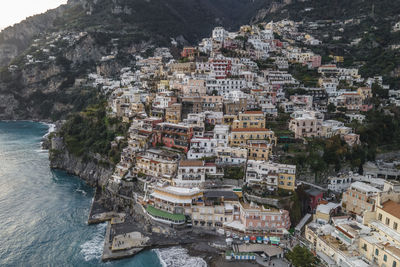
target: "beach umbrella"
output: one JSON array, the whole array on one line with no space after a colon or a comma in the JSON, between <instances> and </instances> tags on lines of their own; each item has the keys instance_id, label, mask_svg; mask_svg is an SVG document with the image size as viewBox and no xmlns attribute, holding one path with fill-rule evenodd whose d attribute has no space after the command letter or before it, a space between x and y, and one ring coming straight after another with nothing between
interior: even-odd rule
<instances>
[{"instance_id":1,"label":"beach umbrella","mask_svg":"<svg viewBox=\"0 0 400 267\"><path fill-rule=\"evenodd\" d=\"M262 243L263 239L263 237L259 236L257 238L257 243Z\"/></svg>"}]
</instances>

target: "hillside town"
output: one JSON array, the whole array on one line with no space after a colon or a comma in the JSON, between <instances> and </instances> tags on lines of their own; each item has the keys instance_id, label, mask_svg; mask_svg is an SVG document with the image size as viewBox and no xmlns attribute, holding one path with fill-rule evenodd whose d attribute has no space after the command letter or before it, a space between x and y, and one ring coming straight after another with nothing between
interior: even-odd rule
<instances>
[{"instance_id":1,"label":"hillside town","mask_svg":"<svg viewBox=\"0 0 400 267\"><path fill-rule=\"evenodd\" d=\"M221 27L215 28L209 38L204 38L197 46L183 47L176 57L176 42L172 39L172 48L155 48L152 57L136 56L136 66L121 69L117 77L107 77L100 68L88 77L88 82L102 91L107 97L107 115L129 124L128 135L116 137L111 146L117 147L122 141L127 144L109 182L117 187L127 181L140 181L143 187L135 194L145 213L151 220L174 228L197 227L215 231L225 236L231 249L226 251L226 260L255 260L255 252L265 251L259 256L265 259L264 265L272 259L279 259L284 263L283 255L296 245L308 247L324 266L400 266L400 185L395 179L400 178L400 161L394 157L355 163L346 169L337 162L334 169L319 170L319 162L305 170L297 160L296 153L308 150L308 145L319 140L338 143L348 151L356 150L364 143L355 129L365 124L367 112L376 108L374 99L376 90L387 91L388 99L379 103L380 107L400 105L400 93L384 83L382 77L361 77L358 67L342 67L343 57L332 55L326 65L313 48L321 45L321 41L307 32L301 32L299 22L281 21L242 26L238 32L229 32ZM103 58L104 63L115 58L115 53Z\"/></svg>"}]
</instances>

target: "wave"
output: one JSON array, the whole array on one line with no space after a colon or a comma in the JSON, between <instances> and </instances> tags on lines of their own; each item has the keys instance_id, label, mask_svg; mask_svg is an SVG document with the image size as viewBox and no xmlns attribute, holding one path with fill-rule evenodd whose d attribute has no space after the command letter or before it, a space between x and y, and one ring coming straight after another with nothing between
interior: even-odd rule
<instances>
[{"instance_id":1,"label":"wave","mask_svg":"<svg viewBox=\"0 0 400 267\"><path fill-rule=\"evenodd\" d=\"M198 257L193 257L189 256L187 249L180 247L170 247L172 248L158 249L154 249L154 250L158 257L162 266L165 267L183 267L187 266L196 267L205 267L208 265L207 264L202 258Z\"/></svg>"},{"instance_id":2,"label":"wave","mask_svg":"<svg viewBox=\"0 0 400 267\"><path fill-rule=\"evenodd\" d=\"M48 130L47 133L42 137L44 138L48 136L50 134L55 131L56 125L51 123L41 122L43 124L47 126L48 126Z\"/></svg>"},{"instance_id":3,"label":"wave","mask_svg":"<svg viewBox=\"0 0 400 267\"><path fill-rule=\"evenodd\" d=\"M97 259L100 259L102 255L104 244L104 239L105 231L107 224L108 223L104 223L97 225L97 230L94 235L92 239L87 241L80 246L81 249L80 253L84 256L85 261L89 261Z\"/></svg>"},{"instance_id":4,"label":"wave","mask_svg":"<svg viewBox=\"0 0 400 267\"><path fill-rule=\"evenodd\" d=\"M82 195L87 195L87 192L81 189L77 189L74 191L84 194Z\"/></svg>"}]
</instances>

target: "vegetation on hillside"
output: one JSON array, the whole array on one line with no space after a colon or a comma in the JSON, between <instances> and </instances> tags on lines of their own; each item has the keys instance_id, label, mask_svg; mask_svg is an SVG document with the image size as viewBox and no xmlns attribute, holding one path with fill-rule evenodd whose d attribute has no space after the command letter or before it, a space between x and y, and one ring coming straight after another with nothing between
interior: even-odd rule
<instances>
[{"instance_id":1,"label":"vegetation on hillside","mask_svg":"<svg viewBox=\"0 0 400 267\"><path fill-rule=\"evenodd\" d=\"M76 156L82 157L87 159L92 158L91 154L100 154L103 158L107 158L114 164L119 162L122 149L127 145L126 138L129 125L116 118L111 118L106 115L106 102L102 102L98 104L90 106L81 112L72 114L62 127L60 134L64 139L67 148L69 152ZM117 145L112 147L111 143L118 136L126 137L124 141L120 141Z\"/></svg>"}]
</instances>

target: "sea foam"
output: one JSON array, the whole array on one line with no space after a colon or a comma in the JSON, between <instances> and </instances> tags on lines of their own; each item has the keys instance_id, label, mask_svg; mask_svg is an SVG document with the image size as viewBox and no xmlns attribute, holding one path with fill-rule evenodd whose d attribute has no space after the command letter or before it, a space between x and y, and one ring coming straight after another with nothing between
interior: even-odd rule
<instances>
[{"instance_id":1,"label":"sea foam","mask_svg":"<svg viewBox=\"0 0 400 267\"><path fill-rule=\"evenodd\" d=\"M90 261L96 259L100 259L102 255L104 244L104 236L107 223L104 223L97 225L97 230L94 236L89 240L84 243L80 246L81 250L81 253L84 257L85 261Z\"/></svg>"},{"instance_id":2,"label":"sea foam","mask_svg":"<svg viewBox=\"0 0 400 267\"><path fill-rule=\"evenodd\" d=\"M201 258L197 257L193 257L189 256L187 249L180 247L170 247L172 248L154 249L154 250L158 256L160 262L163 267L182 267L186 266L195 267L206 267L207 263Z\"/></svg>"}]
</instances>

